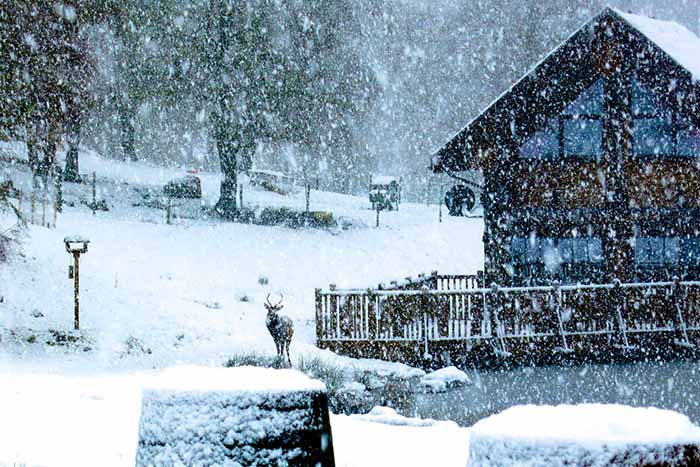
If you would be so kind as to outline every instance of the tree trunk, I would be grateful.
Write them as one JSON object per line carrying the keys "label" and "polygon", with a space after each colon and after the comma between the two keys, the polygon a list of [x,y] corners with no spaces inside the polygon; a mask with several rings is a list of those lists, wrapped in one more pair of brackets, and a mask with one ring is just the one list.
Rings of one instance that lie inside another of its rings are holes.
{"label": "tree trunk", "polygon": [[74,118],[69,124],[68,133],[68,148],[66,156],[66,161],[64,173],[64,180],[67,182],[81,183],[79,171],[79,156],[78,152],[80,141],[81,124],[78,118]]}
{"label": "tree trunk", "polygon": [[137,161],[138,159],[135,152],[135,134],[134,121],[135,113],[129,104],[123,102],[119,109],[119,113],[121,137],[121,144],[124,157],[126,160]]}
{"label": "tree trunk", "polygon": [[36,174],[41,176],[43,179],[44,185],[46,185],[47,179],[51,172],[55,161],[58,143],[58,139],[60,135],[57,122],[48,122],[49,127],[47,132],[42,135],[45,140],[41,146],[43,150],[43,158],[38,162],[38,166]]}
{"label": "tree trunk", "polygon": [[217,147],[221,168],[222,178],[220,190],[220,198],[216,204],[215,209],[216,213],[222,218],[232,220],[236,218],[238,213],[236,196],[237,194],[237,176],[236,171],[237,145],[232,138],[230,126],[224,123],[226,119],[218,117],[215,130]]}
{"label": "tree trunk", "polygon": [[37,174],[36,173],[38,166],[37,141],[36,123],[29,123],[26,128],[26,141],[27,147],[28,163],[30,167],[33,174]]}

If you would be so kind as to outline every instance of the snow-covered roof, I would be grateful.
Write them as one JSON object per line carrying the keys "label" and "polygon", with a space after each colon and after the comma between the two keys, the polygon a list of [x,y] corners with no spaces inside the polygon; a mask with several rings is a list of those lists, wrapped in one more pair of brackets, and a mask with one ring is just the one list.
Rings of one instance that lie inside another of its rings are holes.
{"label": "snow-covered roof", "polygon": [[144,384],[144,389],[154,391],[193,392],[274,392],[325,391],[325,386],[322,382],[312,379],[300,372],[292,370],[280,370],[245,366],[234,368],[216,368],[185,365],[168,368],[161,371],[151,379]]}
{"label": "snow-covered roof", "polygon": [[690,72],[695,80],[700,81],[700,38],[682,25],[674,22],[654,19],[631,13],[625,13],[617,9],[611,9],[670,56],[681,66]]}
{"label": "snow-covered roof", "polygon": [[[604,18],[611,17],[617,21],[626,25],[657,47],[662,52],[668,55],[679,67],[688,71],[694,84],[700,83],[700,38],[685,27],[675,22],[659,20],[625,12],[611,7],[605,7],[601,12],[580,27],[532,67],[519,79],[493,100],[490,104],[471,120],[443,146],[431,155],[431,169],[436,172],[443,171],[462,157],[465,161],[459,161],[456,165],[470,165],[466,161],[470,154],[466,142],[470,134],[470,129],[476,127],[486,118],[498,118],[499,103],[519,88],[526,88],[528,80],[537,77],[540,68],[560,69],[560,64],[553,57],[560,53],[577,37],[592,25]],[[456,170],[464,170],[463,167]]]}

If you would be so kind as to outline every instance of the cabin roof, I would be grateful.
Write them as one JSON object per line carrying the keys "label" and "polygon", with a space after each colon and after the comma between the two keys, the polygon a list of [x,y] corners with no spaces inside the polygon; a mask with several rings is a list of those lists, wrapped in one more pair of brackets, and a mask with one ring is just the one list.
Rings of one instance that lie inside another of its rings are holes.
{"label": "cabin roof", "polygon": [[675,22],[652,19],[644,16],[623,12],[617,9],[611,8],[614,13],[621,17],[628,23],[665,52],[681,66],[691,73],[695,81],[700,81],[700,38],[683,26]]}
{"label": "cabin roof", "polygon": [[[573,101],[584,88],[574,80],[585,79],[590,85],[594,71],[594,28],[600,22],[608,19],[619,24],[623,30],[642,40],[658,53],[651,58],[659,62],[661,57],[677,70],[679,75],[700,93],[700,38],[683,26],[670,21],[663,21],[625,12],[606,6],[602,11],[583,25],[541,60],[522,77],[493,101],[431,157],[431,169],[435,172],[447,172],[479,168],[483,141],[492,140],[507,132],[506,126],[512,126],[514,118],[528,112],[554,109]],[[542,81],[549,83],[550,93],[542,93]],[[552,103],[558,94],[563,95],[557,105]],[[625,38],[615,35],[613,40],[623,42]],[[577,69],[577,73],[570,73],[572,68]]]}

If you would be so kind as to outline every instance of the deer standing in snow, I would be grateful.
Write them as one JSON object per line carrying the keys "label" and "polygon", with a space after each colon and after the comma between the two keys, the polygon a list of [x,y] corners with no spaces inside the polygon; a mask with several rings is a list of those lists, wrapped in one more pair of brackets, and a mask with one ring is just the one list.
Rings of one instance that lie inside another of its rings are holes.
{"label": "deer standing in snow", "polygon": [[270,303],[270,294],[268,294],[264,305],[267,310],[266,325],[275,343],[278,356],[284,362],[285,351],[290,368],[291,366],[291,360],[289,354],[289,348],[293,334],[293,323],[289,317],[277,313],[283,308],[282,302],[284,297],[281,294],[279,302],[274,305]]}

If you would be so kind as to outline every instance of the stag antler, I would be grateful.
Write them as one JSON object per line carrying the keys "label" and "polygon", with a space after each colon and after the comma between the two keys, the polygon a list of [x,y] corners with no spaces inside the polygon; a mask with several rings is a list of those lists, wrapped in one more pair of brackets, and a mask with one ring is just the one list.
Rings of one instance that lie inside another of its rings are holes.
{"label": "stag antler", "polygon": [[280,294],[280,300],[275,304],[274,305],[270,303],[270,293],[268,293],[266,299],[266,305],[270,307],[275,309],[279,309],[283,307],[279,306],[282,304],[283,300],[283,294]]}

